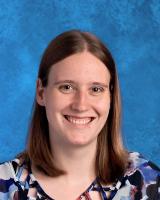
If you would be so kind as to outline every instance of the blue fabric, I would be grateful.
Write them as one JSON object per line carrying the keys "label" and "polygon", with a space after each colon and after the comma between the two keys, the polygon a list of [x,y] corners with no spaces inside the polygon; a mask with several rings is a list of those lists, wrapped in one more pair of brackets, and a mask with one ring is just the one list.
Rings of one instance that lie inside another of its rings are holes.
{"label": "blue fabric", "polygon": [[160,109],[159,105],[160,99],[160,58],[159,54],[160,50],[160,1],[156,0],[147,1],[143,0],[134,1],[122,0],[84,0],[80,1],[70,0],[69,2],[65,0],[58,1],[54,0],[32,0],[22,1],[16,0],[12,1],[8,0],[1,0],[0,7],[0,91],[0,161],[11,159],[16,154],[24,149],[26,135],[35,89],[35,82],[39,63],[42,52],[50,40],[58,34],[68,29],[77,28],[95,33],[99,37],[108,45],[116,61],[120,79],[123,103],[123,130],[125,137],[126,146],[131,150],[136,150],[141,152],[147,157],[160,164],[159,154],[160,150]]}

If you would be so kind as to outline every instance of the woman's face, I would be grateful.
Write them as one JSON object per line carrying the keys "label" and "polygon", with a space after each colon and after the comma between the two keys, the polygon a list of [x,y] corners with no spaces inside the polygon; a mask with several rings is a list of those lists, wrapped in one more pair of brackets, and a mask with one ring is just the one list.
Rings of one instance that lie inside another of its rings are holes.
{"label": "woman's face", "polygon": [[81,146],[93,143],[93,144],[97,144],[97,137],[104,125],[107,119],[110,107],[110,93],[109,88],[110,78],[110,74],[108,70],[104,64],[97,58],[89,52],[85,51],[85,52],[74,54],[55,64],[51,68],[48,79],[48,86],[42,89],[40,86],[40,81],[38,82],[37,91],[37,100],[40,105],[44,105],[46,109],[46,113],[49,125],[49,129],[51,144]]}

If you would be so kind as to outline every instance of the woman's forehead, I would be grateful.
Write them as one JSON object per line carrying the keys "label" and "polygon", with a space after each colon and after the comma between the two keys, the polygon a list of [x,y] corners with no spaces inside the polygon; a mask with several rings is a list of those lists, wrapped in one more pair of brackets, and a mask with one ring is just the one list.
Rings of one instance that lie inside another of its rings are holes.
{"label": "woman's forehead", "polygon": [[88,52],[81,52],[83,53],[78,53],[70,56],[53,65],[51,68],[48,79],[70,79],[79,80],[98,81],[109,81],[110,79],[110,72],[102,61],[90,53]]}

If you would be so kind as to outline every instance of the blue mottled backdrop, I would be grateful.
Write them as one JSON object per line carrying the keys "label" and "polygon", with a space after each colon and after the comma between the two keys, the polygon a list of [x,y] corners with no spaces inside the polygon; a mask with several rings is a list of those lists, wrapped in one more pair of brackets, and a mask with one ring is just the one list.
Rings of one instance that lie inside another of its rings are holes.
{"label": "blue mottled backdrop", "polygon": [[43,51],[50,40],[58,34],[66,30],[75,28],[92,32],[102,39],[109,47],[116,61],[120,80],[122,97],[123,111],[123,120],[122,127],[126,146],[130,150],[139,151],[148,158],[160,165],[160,144],[160,68],[160,0],[113,0],[59,0],[13,0],[0,0],[0,161],[7,160],[13,158],[16,154],[24,149],[27,134],[28,122],[30,117],[33,99],[35,94],[35,84],[39,62]]}

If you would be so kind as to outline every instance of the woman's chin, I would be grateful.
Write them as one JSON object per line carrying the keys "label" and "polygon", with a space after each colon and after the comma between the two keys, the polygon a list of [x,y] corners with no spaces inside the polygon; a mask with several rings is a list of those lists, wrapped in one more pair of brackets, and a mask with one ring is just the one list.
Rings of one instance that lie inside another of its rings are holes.
{"label": "woman's chin", "polygon": [[81,139],[83,138],[75,138],[71,140],[69,140],[70,145],[72,145],[74,147],[83,147],[90,146],[92,144],[96,144],[96,141],[98,140],[93,141],[95,140],[91,140],[87,138],[83,139],[85,138]]}

